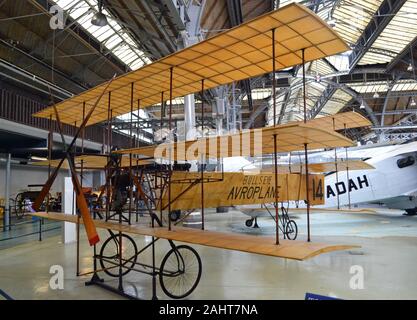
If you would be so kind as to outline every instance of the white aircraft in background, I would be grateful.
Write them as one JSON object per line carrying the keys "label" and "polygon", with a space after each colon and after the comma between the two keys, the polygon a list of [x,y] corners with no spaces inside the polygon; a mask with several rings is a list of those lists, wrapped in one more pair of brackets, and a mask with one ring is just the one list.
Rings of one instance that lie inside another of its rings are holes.
{"label": "white aircraft in background", "polygon": [[[393,209],[402,209],[409,215],[417,215],[417,141],[401,144],[379,144],[348,148],[348,160],[362,160],[374,167],[374,169],[330,172],[325,175],[325,186],[324,190],[325,204],[313,208],[335,208],[349,205],[354,206],[360,204],[381,204]],[[269,212],[258,205],[236,206],[236,208],[251,217],[245,225],[250,226],[257,217],[270,216]],[[334,150],[314,153],[309,156],[309,163],[316,163],[334,161],[335,155]],[[338,160],[346,160],[346,149],[342,148],[336,151]],[[290,202],[288,207],[305,207],[305,203],[295,203]],[[289,157],[280,157],[280,163],[285,160],[289,163]],[[290,158],[297,161],[298,156]],[[300,156],[300,161],[303,161],[303,156]],[[266,205],[272,208],[273,204]]]}

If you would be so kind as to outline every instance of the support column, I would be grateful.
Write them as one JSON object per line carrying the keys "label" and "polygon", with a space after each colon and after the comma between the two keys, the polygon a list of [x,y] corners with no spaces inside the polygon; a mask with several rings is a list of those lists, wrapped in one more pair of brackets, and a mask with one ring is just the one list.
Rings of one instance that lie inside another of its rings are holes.
{"label": "support column", "polygon": [[[196,137],[196,126],[195,103],[195,94],[191,94],[184,96],[184,127],[185,131],[184,140],[194,140]],[[186,26],[187,30],[181,31],[180,35],[183,41],[183,48],[186,48],[194,44],[199,42],[200,27],[198,22],[200,19],[200,13],[193,19],[192,17],[190,23],[187,23]],[[190,7],[194,6],[191,3]]]}
{"label": "support column", "polygon": [[[76,214],[75,210],[76,208],[73,183],[71,177],[64,177],[64,185],[62,198],[63,202],[62,209],[63,213],[68,214]],[[76,241],[77,239],[76,224],[68,222],[64,222],[64,226],[62,234],[62,240],[64,244],[68,244]]]}
{"label": "support column", "polygon": [[5,231],[10,230],[10,202],[9,200],[10,196],[10,192],[11,172],[11,155],[9,152],[6,157],[6,169],[5,190],[5,205],[3,219],[3,230]]}
{"label": "support column", "polygon": [[190,140],[194,140],[196,135],[195,132],[196,121],[195,118],[195,98],[193,93],[192,95],[188,95],[184,97],[184,104],[185,134],[185,139],[186,141]]}

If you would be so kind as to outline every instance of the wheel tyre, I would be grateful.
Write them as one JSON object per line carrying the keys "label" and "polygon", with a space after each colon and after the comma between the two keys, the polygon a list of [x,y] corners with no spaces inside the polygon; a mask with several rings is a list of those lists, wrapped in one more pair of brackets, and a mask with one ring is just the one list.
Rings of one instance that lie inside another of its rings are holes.
{"label": "wheel tyre", "polygon": [[[108,275],[112,277],[118,277],[119,275],[118,271],[118,267],[117,267],[107,270],[108,266],[105,265],[106,261],[105,262],[102,258],[104,255],[104,251],[106,246],[112,241],[117,243],[117,251],[115,255],[116,259],[118,259],[119,253],[119,243],[118,241],[119,235],[112,235],[104,242],[100,250],[100,259],[99,257],[100,264],[104,272]],[[133,246],[134,250],[134,258],[129,260],[132,262],[124,262],[123,266],[129,263],[129,267],[133,268],[137,260],[137,252],[138,254],[137,246],[134,240],[129,236],[125,234],[122,234],[122,238],[125,242],[127,240],[131,242]],[[126,275],[127,274],[132,270],[130,269],[126,269],[122,272],[122,276]],[[114,240],[114,237],[116,237],[117,241]]]}
{"label": "wheel tyre", "polygon": [[[165,256],[162,261],[160,266],[159,277],[160,284],[163,291],[168,297],[175,299],[180,299],[184,298],[193,292],[197,286],[200,280],[202,271],[202,266],[201,259],[196,250],[189,246],[185,245],[178,245],[175,249],[171,249]],[[181,295],[177,295],[173,293],[168,290],[164,281],[164,269],[165,265],[171,254],[175,254],[175,251],[179,251],[181,250],[190,250],[193,254],[197,260],[198,266],[198,274],[196,279],[194,283],[189,290]]]}
{"label": "wheel tyre", "polygon": [[298,228],[296,222],[293,220],[289,220],[287,223],[285,228],[287,239],[291,240],[295,240],[297,238],[298,232]]}
{"label": "wheel tyre", "polygon": [[405,212],[406,210],[406,215],[411,215],[409,216],[413,215],[417,215],[417,208],[412,208],[414,209],[406,209]]}
{"label": "wheel tyre", "polygon": [[170,214],[170,217],[171,221],[175,222],[176,221],[180,218],[181,211],[177,210],[176,211],[172,211]]}
{"label": "wheel tyre", "polygon": [[251,227],[253,225],[254,219],[249,219],[245,221],[246,228],[247,227]]}

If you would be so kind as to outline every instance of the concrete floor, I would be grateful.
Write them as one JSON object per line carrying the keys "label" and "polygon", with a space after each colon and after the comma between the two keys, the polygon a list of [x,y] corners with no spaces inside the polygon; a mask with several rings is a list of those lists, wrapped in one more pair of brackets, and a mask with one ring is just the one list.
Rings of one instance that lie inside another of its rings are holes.
{"label": "concrete floor", "polygon": [[[360,245],[361,249],[324,254],[302,262],[199,246],[192,246],[199,252],[203,262],[203,273],[199,286],[188,299],[304,299],[306,292],[332,296],[344,299],[417,299],[417,272],[415,272],[417,260],[417,216],[413,217],[402,216],[399,211],[380,210],[376,213],[337,213],[333,212],[313,213],[311,218],[313,241]],[[35,240],[0,250],[0,288],[16,299],[121,299],[116,295],[94,286],[87,287],[83,284],[89,277],[75,277],[75,244],[62,245],[60,236],[50,234],[42,243]],[[274,235],[274,224],[270,218],[259,219],[260,229],[246,228],[243,222],[248,218],[237,210],[220,214],[210,212],[206,215],[208,229],[267,235]],[[145,275],[131,273],[125,279],[125,290],[146,299],[150,299],[151,278]],[[49,288],[49,269],[51,265],[62,265],[65,272],[64,290],[53,290]],[[364,271],[364,289],[352,290],[349,285],[351,277],[350,269],[353,265],[360,265]],[[81,257],[83,271],[90,270],[92,261],[91,256],[92,252],[83,234]],[[301,212],[290,213],[299,226],[299,239],[306,239],[305,215]],[[169,249],[167,241],[161,240],[157,247],[158,262]],[[143,246],[149,239],[136,236],[138,247]],[[158,287],[158,295],[161,299],[166,297]],[[106,232],[102,231],[102,238],[106,239]],[[108,282],[117,286],[115,279]],[[145,258],[149,261],[150,255]]]}

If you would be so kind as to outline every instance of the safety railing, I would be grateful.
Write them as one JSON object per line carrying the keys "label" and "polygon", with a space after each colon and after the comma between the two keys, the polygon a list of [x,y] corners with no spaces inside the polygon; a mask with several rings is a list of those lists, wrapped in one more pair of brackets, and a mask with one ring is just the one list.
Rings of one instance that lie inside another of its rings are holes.
{"label": "safety railing", "polygon": [[2,223],[0,226],[0,249],[4,249],[30,241],[37,240],[41,241],[46,236],[51,236],[58,235],[62,227],[62,223],[54,221],[41,219],[27,215],[20,219],[11,216],[7,224],[2,219]]}
{"label": "safety railing", "polygon": [[[32,99],[28,97],[19,95],[15,92],[4,89],[0,89],[0,118],[26,125],[49,131],[52,125],[52,132],[58,132],[58,125],[56,121],[51,121],[47,119],[31,116],[35,113],[45,108],[46,106],[38,101]],[[97,125],[93,125],[85,128],[84,139],[102,144],[107,136],[107,128]],[[127,147],[131,146],[131,142],[130,137],[114,132],[112,134],[112,144],[121,147]],[[63,124],[63,133],[70,136],[75,134],[77,127],[66,124]]]}

